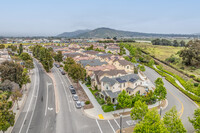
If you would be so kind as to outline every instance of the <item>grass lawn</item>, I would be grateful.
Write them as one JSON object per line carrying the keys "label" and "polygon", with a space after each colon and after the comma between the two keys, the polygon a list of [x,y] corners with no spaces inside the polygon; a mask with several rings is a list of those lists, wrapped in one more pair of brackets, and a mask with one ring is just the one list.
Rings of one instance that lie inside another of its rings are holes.
{"label": "grass lawn", "polygon": [[144,51],[150,54],[150,55],[155,57],[161,60],[165,61],[165,59],[169,57],[173,54],[175,54],[179,51],[183,49],[182,47],[165,46],[153,45],[150,43],[131,43],[135,46],[140,48]]}

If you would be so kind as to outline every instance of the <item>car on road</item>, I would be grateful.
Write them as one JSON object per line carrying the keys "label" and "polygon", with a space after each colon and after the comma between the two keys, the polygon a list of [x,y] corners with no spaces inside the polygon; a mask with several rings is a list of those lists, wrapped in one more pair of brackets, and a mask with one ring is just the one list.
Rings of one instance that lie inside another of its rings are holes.
{"label": "car on road", "polygon": [[70,90],[75,88],[71,85],[69,87]]}
{"label": "car on road", "polygon": [[78,99],[78,95],[74,94],[76,95],[73,95],[72,97],[74,101],[78,101],[79,97]]}
{"label": "car on road", "polygon": [[61,74],[63,75],[67,74],[63,71],[61,71]]}
{"label": "car on road", "polygon": [[75,105],[77,109],[80,109],[82,106],[80,101],[76,101]]}
{"label": "car on road", "polygon": [[58,69],[60,66],[60,65],[55,63],[54,64]]}
{"label": "car on road", "polygon": [[72,94],[76,94],[76,93],[75,89],[70,89],[70,90]]}

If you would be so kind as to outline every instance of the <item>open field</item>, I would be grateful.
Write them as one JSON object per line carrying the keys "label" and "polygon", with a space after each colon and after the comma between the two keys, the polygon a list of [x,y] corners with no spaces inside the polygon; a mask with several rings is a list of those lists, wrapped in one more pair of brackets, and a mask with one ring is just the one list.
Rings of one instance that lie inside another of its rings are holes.
{"label": "open field", "polygon": [[179,51],[183,49],[182,47],[165,46],[153,45],[150,43],[131,43],[135,46],[140,48],[144,51],[150,54],[150,55],[155,57],[163,61],[165,61],[165,59],[169,57],[173,54],[175,54]]}
{"label": "open field", "polygon": [[[144,52],[148,53],[152,56],[160,60],[164,61],[169,57],[172,55],[174,55],[179,51],[183,49],[183,47],[164,46],[157,45],[153,45],[150,43],[133,43],[131,44],[137,47],[141,48]],[[179,62],[180,63],[174,64],[169,64],[181,71],[189,75],[194,75],[198,78],[200,78],[200,69],[194,68],[190,66],[188,67],[181,63],[181,58]],[[168,66],[161,63],[165,69],[169,71],[174,73],[175,74],[180,76],[185,79],[189,79],[179,72]],[[183,68],[184,66],[184,70],[179,68]]]}

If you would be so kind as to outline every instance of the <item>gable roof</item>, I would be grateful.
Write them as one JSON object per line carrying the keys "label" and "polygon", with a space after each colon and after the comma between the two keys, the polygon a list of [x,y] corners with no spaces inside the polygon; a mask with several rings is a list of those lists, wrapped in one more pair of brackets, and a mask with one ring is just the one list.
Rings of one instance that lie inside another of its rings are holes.
{"label": "gable roof", "polygon": [[84,67],[88,65],[91,66],[100,66],[104,64],[107,64],[107,62],[101,62],[101,61],[97,59],[94,59],[90,60],[81,60],[78,62],[84,66]]}
{"label": "gable roof", "polygon": [[114,60],[115,63],[117,61],[121,64],[119,65],[125,66],[130,65],[134,65],[129,61],[125,60],[121,60],[118,59]]}
{"label": "gable roof", "polygon": [[121,85],[121,83],[130,82],[134,83],[135,82],[138,80],[139,80],[139,76],[136,74],[126,74],[128,75],[120,76],[115,78],[111,78],[107,77],[102,78],[101,82],[103,82],[109,84],[111,86],[112,86],[116,83],[120,83]]}

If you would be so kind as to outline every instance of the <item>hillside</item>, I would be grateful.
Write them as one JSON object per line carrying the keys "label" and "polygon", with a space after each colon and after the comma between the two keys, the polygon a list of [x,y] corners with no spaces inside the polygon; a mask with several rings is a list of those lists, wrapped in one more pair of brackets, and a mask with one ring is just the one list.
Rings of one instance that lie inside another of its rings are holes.
{"label": "hillside", "polygon": [[65,32],[56,36],[61,37],[72,38],[84,33],[91,31],[89,30],[76,30],[78,31],[70,32]]}
{"label": "hillside", "polygon": [[89,29],[88,31],[84,30],[80,32],[81,31],[70,32],[66,32],[62,34],[58,35],[58,37],[64,37],[81,38],[105,38],[109,37],[111,38],[116,37],[120,38],[121,37],[195,37],[198,35],[190,34],[163,34],[147,33],[134,32],[118,30],[107,28],[98,28],[90,31]]}

